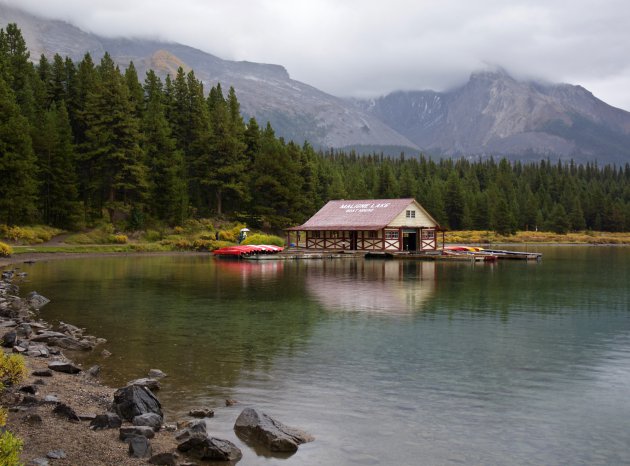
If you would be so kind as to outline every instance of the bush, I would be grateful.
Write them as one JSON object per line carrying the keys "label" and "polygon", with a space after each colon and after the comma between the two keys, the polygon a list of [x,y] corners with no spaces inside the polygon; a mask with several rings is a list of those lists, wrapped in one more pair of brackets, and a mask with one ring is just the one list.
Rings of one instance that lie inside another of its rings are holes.
{"label": "bush", "polygon": [[150,242],[156,242],[162,239],[162,235],[159,231],[153,230],[147,230],[144,235],[145,241]]}
{"label": "bush", "polygon": [[10,466],[15,466],[21,464],[19,460],[23,445],[23,441],[7,430],[0,435],[0,464]]}
{"label": "bush", "polygon": [[109,238],[109,242],[116,244],[126,244],[128,241],[128,237],[124,234],[116,234],[114,235],[110,235]]}
{"label": "bush", "polygon": [[274,245],[284,247],[285,243],[283,238],[274,235],[258,234],[254,234],[247,237],[242,243],[244,245],[261,245],[259,244],[268,245]]}
{"label": "bush", "polygon": [[7,355],[3,352],[0,352],[0,389],[4,388],[4,386],[8,384],[13,385],[20,383],[27,375],[27,371],[23,357],[17,354],[11,354]]}
{"label": "bush", "polygon": [[221,230],[219,233],[219,239],[222,241],[232,242],[236,242],[236,235],[231,231]]}
{"label": "bush", "polygon": [[106,244],[111,242],[110,238],[114,233],[114,226],[109,223],[105,223],[98,226],[92,230],[87,232],[74,234],[66,238],[65,242],[69,244]]}
{"label": "bush", "polygon": [[0,237],[22,244],[36,244],[48,241],[54,236],[61,234],[62,230],[48,226],[32,226],[28,227],[0,225]]}
{"label": "bush", "polygon": [[0,242],[0,257],[9,257],[13,254],[13,249],[8,245],[4,243]]}

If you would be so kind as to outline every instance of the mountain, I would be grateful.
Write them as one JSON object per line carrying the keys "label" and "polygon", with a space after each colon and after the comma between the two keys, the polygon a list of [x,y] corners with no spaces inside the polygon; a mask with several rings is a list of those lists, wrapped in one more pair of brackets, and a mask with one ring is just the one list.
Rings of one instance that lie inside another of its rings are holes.
{"label": "mountain", "polygon": [[150,67],[163,76],[175,74],[180,65],[186,70],[194,70],[197,77],[205,83],[207,90],[219,81],[226,92],[230,85],[235,88],[245,119],[254,116],[262,127],[269,121],[278,135],[295,141],[300,144],[306,140],[316,147],[328,148],[352,145],[377,147],[390,146],[415,151],[419,150],[412,142],[392,129],[375,117],[365,112],[346,100],[330,95],[304,83],[291,79],[285,68],[277,65],[230,61],[181,44],[142,39],[104,38],[81,30],[65,22],[41,18],[0,3],[0,28],[9,23],[17,23],[31,52],[31,59],[38,60],[42,53],[50,58],[56,53],[79,62],[87,51],[97,63],[105,52],[109,52],[115,62],[123,68],[133,61],[141,77]]}
{"label": "mountain", "polygon": [[606,163],[624,164],[630,162],[630,113],[608,105],[580,86],[517,81],[502,70],[474,73],[463,87],[447,92],[421,91],[395,92],[381,98],[354,102],[357,107],[375,116],[428,152],[450,156],[471,156],[504,155],[514,159],[538,159],[542,156],[567,159],[583,162],[595,160]]}
{"label": "mountain", "polygon": [[448,156],[506,156],[512,159],[525,160],[544,157],[621,164],[630,162],[630,113],[610,106],[579,86],[515,80],[503,70],[473,73],[465,85],[446,92],[424,91],[399,91],[380,98],[365,100],[342,99],[325,93],[307,84],[291,79],[286,69],[278,65],[230,61],[181,44],[139,39],[101,37],[81,30],[65,22],[40,18],[0,3],[0,27],[14,21],[20,28],[35,60],[43,53],[50,58],[55,52],[79,62],[88,51],[96,62],[107,51],[122,68],[132,60],[141,76],[150,67],[163,76],[175,74],[180,65],[187,71],[192,68],[208,89],[219,81],[226,91],[230,85],[235,88],[245,119],[254,116],[262,126],[269,121],[278,135],[301,144],[305,140],[320,148],[353,148],[360,152],[382,151],[387,154],[413,154],[421,150],[431,155]]}

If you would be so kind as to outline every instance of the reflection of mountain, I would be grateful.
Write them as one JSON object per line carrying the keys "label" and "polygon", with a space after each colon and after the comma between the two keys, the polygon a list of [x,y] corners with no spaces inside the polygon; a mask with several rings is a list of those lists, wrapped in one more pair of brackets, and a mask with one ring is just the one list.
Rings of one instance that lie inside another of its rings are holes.
{"label": "reflection of mountain", "polygon": [[426,301],[433,296],[435,289],[435,262],[378,261],[344,261],[325,263],[319,268],[309,268],[306,277],[306,290],[328,310],[337,310],[389,314],[407,314],[421,309]]}

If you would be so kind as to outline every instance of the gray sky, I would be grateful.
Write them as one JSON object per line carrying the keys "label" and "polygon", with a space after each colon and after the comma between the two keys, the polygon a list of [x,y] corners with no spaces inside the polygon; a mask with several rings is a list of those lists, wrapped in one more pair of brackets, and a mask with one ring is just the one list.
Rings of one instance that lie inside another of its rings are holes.
{"label": "gray sky", "polygon": [[292,77],[335,95],[363,97],[382,95],[395,90],[427,89],[442,90],[464,83],[472,72],[489,67],[501,66],[516,77],[580,84],[611,105],[630,110],[630,2],[624,0],[265,0],[0,0],[38,14],[66,20],[82,28],[101,35],[146,36],[185,43],[226,59],[273,63],[285,66]]}

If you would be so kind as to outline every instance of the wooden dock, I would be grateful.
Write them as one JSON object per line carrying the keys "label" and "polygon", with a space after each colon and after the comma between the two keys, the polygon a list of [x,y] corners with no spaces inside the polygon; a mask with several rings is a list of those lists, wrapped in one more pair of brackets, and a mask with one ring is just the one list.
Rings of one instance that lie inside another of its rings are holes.
{"label": "wooden dock", "polygon": [[539,261],[543,258],[541,253],[531,252],[499,250],[466,251],[456,252],[439,249],[435,250],[411,252],[405,251],[376,251],[322,250],[318,251],[298,248],[287,248],[281,252],[272,254],[257,254],[245,255],[235,258],[252,261],[287,260],[309,260],[342,259],[360,258],[371,259],[419,260],[430,261],[459,262],[495,262],[499,260],[514,260]]}

